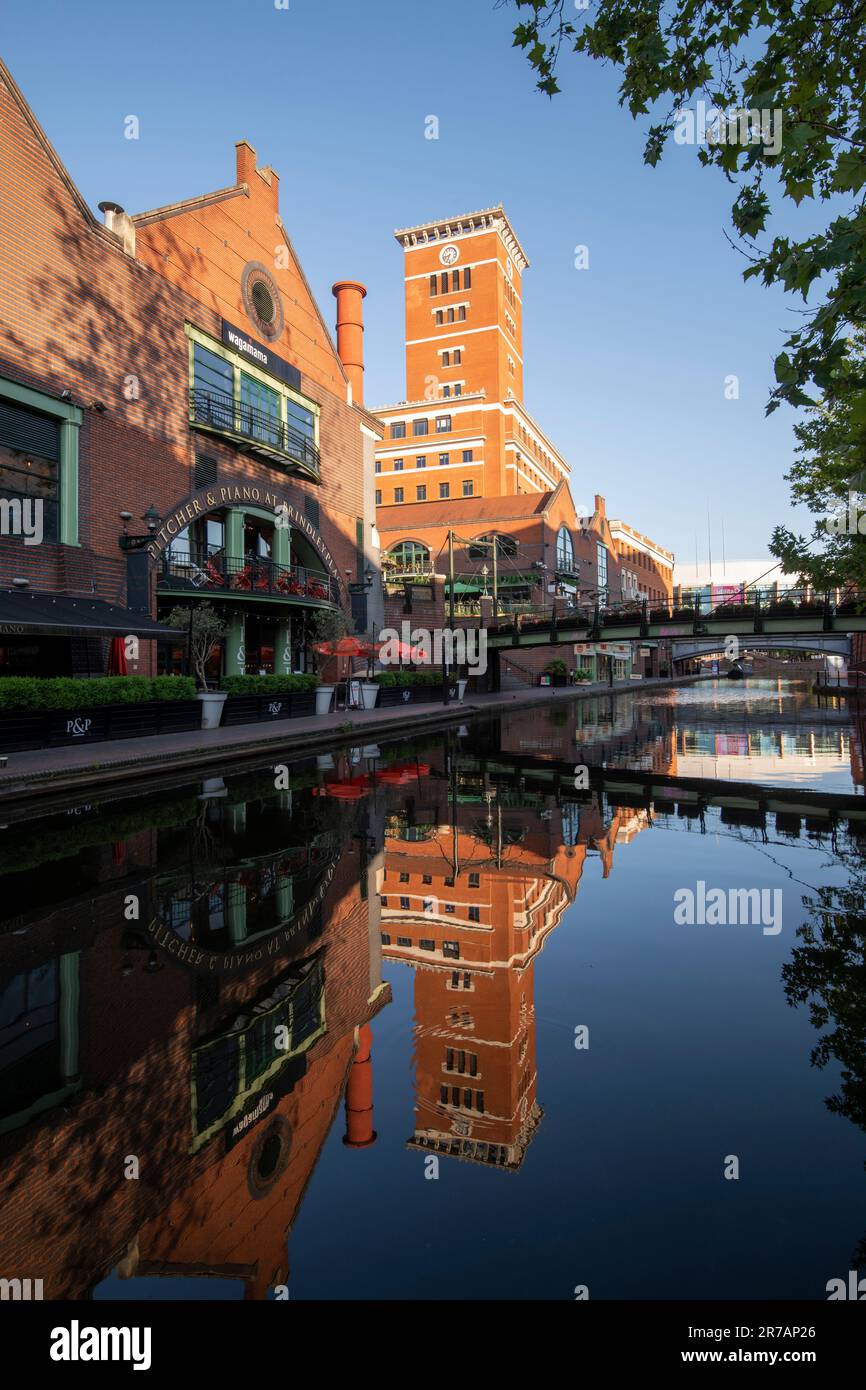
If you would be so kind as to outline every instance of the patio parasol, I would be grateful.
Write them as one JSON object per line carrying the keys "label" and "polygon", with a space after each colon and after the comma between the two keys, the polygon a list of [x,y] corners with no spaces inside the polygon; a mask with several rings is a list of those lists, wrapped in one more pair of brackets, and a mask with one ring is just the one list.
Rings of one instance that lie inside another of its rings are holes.
{"label": "patio parasol", "polygon": [[118,636],[111,639],[109,650],[107,668],[107,676],[128,675],[124,638]]}

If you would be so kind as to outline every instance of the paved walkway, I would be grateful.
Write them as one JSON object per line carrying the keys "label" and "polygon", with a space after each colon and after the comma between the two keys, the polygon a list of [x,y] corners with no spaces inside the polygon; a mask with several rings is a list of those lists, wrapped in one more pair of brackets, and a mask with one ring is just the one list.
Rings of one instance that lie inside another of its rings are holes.
{"label": "paved walkway", "polygon": [[372,742],[379,736],[393,739],[402,733],[409,737],[481,715],[602,694],[631,692],[684,683],[679,678],[571,687],[534,687],[524,690],[468,697],[462,704],[418,704],[366,711],[352,710],[285,720],[172,734],[43,749],[9,754],[6,768],[0,771],[0,799],[31,797],[140,777],[145,774],[224,764],[260,755],[277,759],[343,743]]}

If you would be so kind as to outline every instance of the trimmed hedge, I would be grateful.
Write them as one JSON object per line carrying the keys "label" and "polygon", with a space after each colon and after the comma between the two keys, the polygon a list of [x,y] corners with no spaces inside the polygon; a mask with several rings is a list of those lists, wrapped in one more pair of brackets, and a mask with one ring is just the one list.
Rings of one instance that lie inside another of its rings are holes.
{"label": "trimmed hedge", "polygon": [[314,690],[319,685],[319,678],[314,674],[288,674],[284,675],[249,676],[225,676],[220,683],[220,690],[232,695],[252,696]]}
{"label": "trimmed hedge", "polygon": [[400,670],[395,671],[378,673],[372,677],[373,682],[384,688],[393,687],[405,688],[409,687],[442,686],[442,671],[422,671]]}
{"label": "trimmed hedge", "polygon": [[190,677],[105,676],[92,679],[68,678],[0,677],[0,709],[35,710],[62,709],[82,709],[116,705],[192,700],[196,694],[195,681]]}

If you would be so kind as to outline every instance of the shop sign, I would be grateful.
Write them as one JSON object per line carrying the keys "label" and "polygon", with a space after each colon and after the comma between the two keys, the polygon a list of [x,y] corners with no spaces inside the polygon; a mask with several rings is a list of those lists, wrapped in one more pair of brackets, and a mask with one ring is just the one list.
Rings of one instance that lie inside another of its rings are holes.
{"label": "shop sign", "polygon": [[247,334],[224,319],[222,319],[222,339],[223,343],[256,364],[263,370],[276,377],[295,390],[301,390],[301,374],[298,368],[287,362],[253,339]]}

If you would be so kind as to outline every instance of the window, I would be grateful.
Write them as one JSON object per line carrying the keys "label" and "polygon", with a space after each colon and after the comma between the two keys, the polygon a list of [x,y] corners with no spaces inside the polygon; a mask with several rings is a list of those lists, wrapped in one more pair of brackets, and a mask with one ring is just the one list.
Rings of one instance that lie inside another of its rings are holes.
{"label": "window", "polygon": [[375,464],[375,473],[380,474],[382,470],[382,465],[381,460],[376,459]]}
{"label": "window", "polygon": [[390,934],[385,933],[381,933],[381,943],[386,946],[391,944],[391,939]]}
{"label": "window", "polygon": [[413,436],[417,437],[422,436],[426,436],[429,432],[429,421],[425,418],[423,419],[416,419],[412,421]]}
{"label": "window", "polygon": [[399,875],[399,883],[409,883],[409,876],[408,872],[401,872]]}
{"label": "window", "polygon": [[465,463],[469,463],[473,462],[473,449],[467,449],[462,451],[462,461]]}
{"label": "window", "polygon": [[278,392],[242,371],[240,377],[240,393],[241,419],[244,433],[273,445],[280,444],[280,396]]}
{"label": "window", "polygon": [[450,456],[448,452],[444,452],[439,454],[438,459],[440,466],[447,466],[450,461]]}
{"label": "window", "polygon": [[448,1105],[449,1089],[447,1085],[440,1085],[440,1103],[444,1105]]}
{"label": "window", "polygon": [[430,275],[429,284],[429,291],[431,296],[437,295],[438,291],[437,275],[435,273]]}
{"label": "window", "polygon": [[444,500],[450,498],[450,487],[448,482],[440,482],[439,487],[439,494],[440,500]]}
{"label": "window", "polygon": [[459,942],[453,941],[443,941],[442,945],[443,955],[449,958],[460,959],[460,949]]}
{"label": "window", "polygon": [[382,493],[381,489],[376,489],[375,494],[375,502],[377,506],[382,504]]}
{"label": "window", "polygon": [[426,885],[432,884],[432,875],[424,874],[422,877],[422,883]]}
{"label": "window", "polygon": [[391,439],[401,439],[406,437],[406,425],[405,421],[400,421],[398,422],[394,422],[391,426]]}
{"label": "window", "polygon": [[572,574],[575,570],[575,562],[573,542],[571,535],[565,525],[561,526],[557,535],[556,550],[556,569]]}
{"label": "window", "polygon": [[480,922],[480,907],[473,905],[468,907],[468,920],[474,922]]}
{"label": "window", "polygon": [[451,394],[451,388],[448,384],[443,387],[443,395],[445,398],[449,398]]}
{"label": "window", "polygon": [[454,915],[455,911],[455,905],[452,903],[445,903],[445,910],[446,914]]}
{"label": "window", "polygon": [[457,383],[454,387],[454,392],[453,392],[455,396],[462,396],[462,383]]}
{"label": "window", "polygon": [[[0,490],[6,503],[4,534],[21,537],[23,544],[35,542],[40,534],[40,512],[42,540],[60,540],[60,493],[62,469],[61,452],[64,432],[59,428],[58,419],[21,407],[14,398],[0,402]],[[77,484],[72,504],[77,517]],[[53,401],[46,401],[47,409],[57,404]],[[70,474],[76,469],[71,464]]]}
{"label": "window", "polygon": [[408,911],[410,908],[410,897],[403,895],[400,898],[400,906],[401,910]]}
{"label": "window", "polygon": [[403,470],[403,462],[404,462],[402,458],[396,458],[393,462],[393,468],[394,472]]}
{"label": "window", "polygon": [[607,551],[605,546],[598,542],[597,545],[598,589],[606,589],[608,580],[607,569]]}
{"label": "window", "polygon": [[401,504],[404,500],[404,490],[401,486],[394,489],[394,504]]}
{"label": "window", "polygon": [[422,455],[420,456],[416,456],[416,468],[421,469],[426,468],[426,455]]}
{"label": "window", "polygon": [[290,432],[311,442],[315,442],[315,418],[314,413],[288,396],[286,402],[287,425]]}
{"label": "window", "polygon": [[[193,348],[193,387],[196,392],[201,391],[214,398],[213,407],[217,411],[221,404],[223,409],[227,410],[230,416],[233,408],[234,376],[232,363],[195,341]],[[227,398],[220,403],[219,396]]]}
{"label": "window", "polygon": [[446,318],[447,323],[452,324],[455,320],[455,312],[454,308],[448,308]]}
{"label": "window", "polygon": [[471,267],[465,267],[463,279],[463,287],[468,290],[471,286]]}
{"label": "window", "polygon": [[452,427],[450,415],[444,415],[436,417],[436,432],[441,433],[450,432]]}
{"label": "window", "polygon": [[408,540],[400,543],[391,549],[386,557],[398,573],[429,573],[431,568],[430,559],[430,553],[429,548],[417,541]]}
{"label": "window", "polygon": [[506,558],[514,558],[518,551],[518,543],[514,538],[508,535],[495,533],[486,533],[476,538],[475,543],[469,547],[469,558],[474,559],[482,559],[492,554],[492,546],[495,541],[498,556]]}
{"label": "window", "polygon": [[411,938],[403,936],[398,936],[397,941],[397,945],[401,947],[411,947],[412,943]]}
{"label": "window", "polygon": [[450,352],[445,351],[441,354],[442,358],[442,366],[446,367],[450,366]]}
{"label": "window", "polygon": [[437,310],[435,314],[435,322],[436,326],[441,326],[444,322],[444,314],[442,310]]}
{"label": "window", "polygon": [[416,500],[421,501],[425,501],[427,497],[427,492],[426,485],[416,485]]}
{"label": "window", "polygon": [[460,365],[462,362],[462,349],[456,349],[453,354],[453,365]]}
{"label": "window", "polygon": [[480,874],[477,872],[469,872],[468,882],[470,888],[476,888],[480,887]]}
{"label": "window", "polygon": [[468,479],[463,479],[463,496],[468,497],[473,495],[473,481]]}
{"label": "window", "polygon": [[466,306],[459,306],[458,312],[457,316],[459,321],[464,321],[467,316],[466,310]]}

